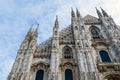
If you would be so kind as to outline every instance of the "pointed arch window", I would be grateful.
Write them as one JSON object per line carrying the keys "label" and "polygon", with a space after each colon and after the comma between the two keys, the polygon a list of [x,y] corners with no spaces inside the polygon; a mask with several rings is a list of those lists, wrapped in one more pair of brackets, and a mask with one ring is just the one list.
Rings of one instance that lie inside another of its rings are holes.
{"label": "pointed arch window", "polygon": [[72,53],[72,51],[70,47],[64,47],[63,50],[64,59],[69,59],[73,58]]}
{"label": "pointed arch window", "polygon": [[43,80],[44,76],[44,71],[42,70],[38,70],[36,74],[36,79],[34,80]]}
{"label": "pointed arch window", "polygon": [[102,62],[111,62],[111,60],[107,52],[103,50],[102,50],[99,52]]}
{"label": "pointed arch window", "polygon": [[100,34],[100,31],[96,28],[92,28],[91,30],[92,38],[95,39],[101,39],[102,38]]}
{"label": "pointed arch window", "polygon": [[65,80],[73,80],[73,75],[72,70],[68,69],[66,70],[65,71]]}

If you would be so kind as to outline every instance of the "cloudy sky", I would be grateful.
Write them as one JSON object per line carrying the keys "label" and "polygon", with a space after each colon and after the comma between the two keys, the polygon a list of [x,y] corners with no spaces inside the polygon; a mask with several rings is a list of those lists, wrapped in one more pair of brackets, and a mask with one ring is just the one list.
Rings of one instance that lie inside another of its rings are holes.
{"label": "cloudy sky", "polygon": [[17,51],[27,32],[31,25],[34,24],[34,28],[36,28],[36,24],[40,23],[39,24],[39,36],[38,43],[39,43],[50,37],[52,34],[52,30],[56,14],[57,16],[58,14],[60,25],[60,29],[62,29],[66,27],[66,26],[70,24],[70,19],[71,7],[74,9],[78,8],[83,17],[84,16],[88,14],[90,14],[96,16],[97,16],[95,9],[95,7],[97,7],[99,8],[100,6],[108,12],[114,19],[117,24],[120,25],[120,8],[119,10],[120,4],[120,0],[0,0],[0,41],[0,80],[6,80],[7,77],[10,71],[16,56],[17,52]]}

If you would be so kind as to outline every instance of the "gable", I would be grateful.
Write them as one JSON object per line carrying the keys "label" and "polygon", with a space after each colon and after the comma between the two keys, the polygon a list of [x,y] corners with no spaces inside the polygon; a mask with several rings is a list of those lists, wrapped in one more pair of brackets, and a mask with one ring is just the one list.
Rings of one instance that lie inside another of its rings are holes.
{"label": "gable", "polygon": [[101,21],[97,18],[88,14],[89,15],[86,15],[83,19],[85,24],[99,24],[100,22]]}

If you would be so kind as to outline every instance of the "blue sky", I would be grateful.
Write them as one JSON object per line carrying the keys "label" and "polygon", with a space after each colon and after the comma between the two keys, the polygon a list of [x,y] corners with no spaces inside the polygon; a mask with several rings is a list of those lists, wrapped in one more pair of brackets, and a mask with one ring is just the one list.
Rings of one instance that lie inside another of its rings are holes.
{"label": "blue sky", "polygon": [[57,16],[58,14],[60,25],[60,29],[62,29],[66,27],[66,26],[70,24],[70,20],[71,6],[73,9],[78,8],[82,15],[83,16],[89,14],[97,16],[95,9],[95,7],[98,7],[98,9],[101,5],[114,19],[115,21],[119,26],[120,22],[120,10],[119,8],[120,4],[120,0],[79,0],[0,0],[0,41],[0,80],[6,80],[7,77],[10,71],[16,56],[17,52],[17,51],[25,36],[32,24],[34,24],[34,28],[36,28],[36,24],[40,23],[39,24],[39,34],[38,43],[40,43],[51,36],[52,34],[53,26],[56,14]]}

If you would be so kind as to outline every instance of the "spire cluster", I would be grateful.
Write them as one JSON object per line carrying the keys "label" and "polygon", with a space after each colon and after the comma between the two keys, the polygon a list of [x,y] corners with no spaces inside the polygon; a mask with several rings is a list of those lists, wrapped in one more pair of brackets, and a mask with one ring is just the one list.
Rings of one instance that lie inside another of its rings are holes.
{"label": "spire cluster", "polygon": [[105,10],[103,10],[100,6],[100,8],[102,12],[102,13],[96,8],[97,13],[99,17],[109,17],[109,16]]}
{"label": "spire cluster", "polygon": [[71,9],[71,16],[74,17],[82,17],[78,9],[76,7],[76,15],[73,9],[72,7]]}
{"label": "spire cluster", "polygon": [[39,24],[37,24],[37,27],[34,31],[33,26],[33,24],[32,24],[25,38],[26,39],[30,41],[33,37],[38,37],[38,32]]}
{"label": "spire cluster", "polygon": [[71,24],[76,24],[74,25],[78,24],[82,26],[84,23],[83,18],[80,13],[78,9],[76,7],[76,14],[72,8],[71,11]]}

